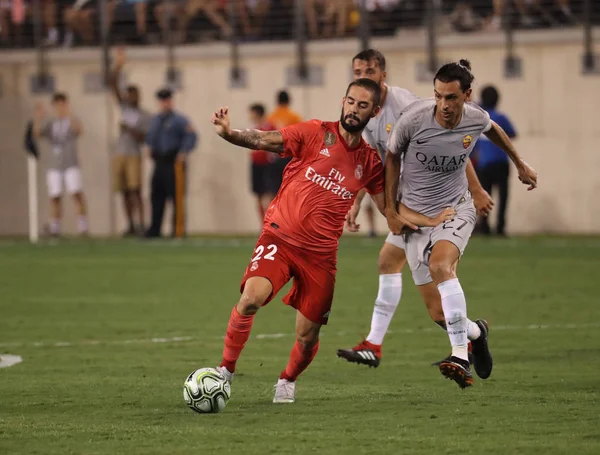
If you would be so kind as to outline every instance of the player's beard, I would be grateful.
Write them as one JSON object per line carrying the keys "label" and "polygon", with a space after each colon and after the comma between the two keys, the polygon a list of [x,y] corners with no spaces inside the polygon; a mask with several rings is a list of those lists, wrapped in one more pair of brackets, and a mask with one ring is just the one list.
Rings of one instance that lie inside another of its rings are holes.
{"label": "player's beard", "polygon": [[[369,118],[361,122],[357,116],[350,114],[345,116],[342,108],[342,112],[340,118],[340,123],[344,129],[349,133],[356,133],[361,131],[365,128],[368,123],[370,119]],[[350,124],[346,122],[346,118],[352,118],[358,122],[356,125]]]}

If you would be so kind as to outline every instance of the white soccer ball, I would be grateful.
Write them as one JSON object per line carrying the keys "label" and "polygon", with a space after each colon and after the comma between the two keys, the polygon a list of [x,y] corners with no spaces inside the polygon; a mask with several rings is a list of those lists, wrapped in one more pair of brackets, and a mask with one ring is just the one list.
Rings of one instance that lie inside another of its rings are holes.
{"label": "white soccer ball", "polygon": [[193,410],[199,413],[216,413],[222,411],[225,407],[230,398],[231,392],[231,388],[229,383],[223,375],[215,368],[201,368],[191,373],[185,381],[183,389],[183,394],[186,404]]}

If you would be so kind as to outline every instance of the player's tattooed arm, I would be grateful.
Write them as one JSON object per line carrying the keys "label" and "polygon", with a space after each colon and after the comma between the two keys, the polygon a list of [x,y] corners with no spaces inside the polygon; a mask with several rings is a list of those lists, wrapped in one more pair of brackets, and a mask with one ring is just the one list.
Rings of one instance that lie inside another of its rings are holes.
{"label": "player's tattooed arm", "polygon": [[244,130],[230,130],[228,134],[221,136],[227,141],[235,145],[255,150],[262,150],[275,153],[280,153],[284,151],[283,135],[278,131],[261,131],[253,129],[246,129]]}
{"label": "player's tattooed arm", "polygon": [[537,173],[530,165],[523,160],[516,150],[510,139],[504,130],[495,122],[491,121],[491,127],[488,131],[484,133],[490,141],[502,149],[508,156],[517,168],[519,179],[522,183],[529,185],[528,191],[537,187]]}
{"label": "player's tattooed arm", "polygon": [[278,131],[261,131],[253,129],[238,130],[230,128],[230,121],[227,107],[222,107],[213,114],[211,120],[218,135],[229,142],[235,145],[255,150],[262,150],[276,153],[280,153],[284,151],[284,143],[282,134]]}

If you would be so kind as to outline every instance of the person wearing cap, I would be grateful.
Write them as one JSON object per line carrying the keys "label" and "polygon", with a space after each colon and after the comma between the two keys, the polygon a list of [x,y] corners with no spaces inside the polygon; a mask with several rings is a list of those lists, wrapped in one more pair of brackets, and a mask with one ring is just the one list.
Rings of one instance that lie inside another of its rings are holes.
{"label": "person wearing cap", "polygon": [[168,198],[174,203],[173,229],[173,237],[183,237],[185,233],[184,195],[185,191],[185,172],[187,156],[196,146],[197,136],[188,119],[174,110],[173,103],[173,94],[170,89],[165,88],[158,91],[156,95],[160,112],[152,118],[146,138],[146,142],[150,149],[152,158],[155,164],[151,184],[151,194],[152,216],[151,225],[145,236],[151,238],[160,237],[165,205]]}

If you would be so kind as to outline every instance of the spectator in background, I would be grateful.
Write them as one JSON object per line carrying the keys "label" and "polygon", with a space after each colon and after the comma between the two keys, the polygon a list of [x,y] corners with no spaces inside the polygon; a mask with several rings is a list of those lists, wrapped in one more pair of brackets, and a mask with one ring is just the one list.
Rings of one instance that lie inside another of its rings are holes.
{"label": "spectator in background", "polygon": [[29,7],[25,2],[25,0],[0,0],[0,40],[3,46],[9,43],[11,37],[17,34],[16,30],[22,25],[28,12]]}
{"label": "spectator in background", "polygon": [[47,36],[46,45],[55,45],[58,43],[59,37],[57,26],[56,24],[57,20],[57,0],[41,0],[43,20],[47,30]]}
{"label": "spectator in background", "polygon": [[543,24],[550,25],[556,25],[560,22],[565,23],[574,23],[575,20],[570,7],[570,0],[555,0],[556,15],[551,14],[544,6],[541,0],[493,0],[493,13],[489,21],[488,28],[492,30],[498,30],[502,28],[503,20],[508,2],[512,1],[515,8],[518,14],[518,21],[521,26],[528,28],[538,26]]}
{"label": "spectator in background", "polygon": [[345,37],[348,30],[350,13],[355,7],[353,0],[305,0],[305,8],[309,34],[312,39],[320,38]]}
{"label": "spectator in background", "polygon": [[263,28],[264,22],[267,18],[271,7],[271,0],[236,0],[238,17],[240,17],[243,32],[246,37],[255,38],[263,35]]}
{"label": "spectator in background", "polygon": [[110,76],[110,86],[121,110],[120,132],[113,159],[113,179],[115,191],[122,193],[125,212],[129,225],[126,236],[143,235],[144,231],[144,214],[141,190],[142,158],[141,150],[149,127],[150,117],[148,113],[140,108],[140,96],[138,87],[130,84],[123,93],[119,87],[119,81],[121,70],[125,64],[126,60],[124,49],[120,48],[117,52],[115,66]]}
{"label": "spectator in background", "polygon": [[282,91],[278,92],[276,102],[277,106],[269,116],[267,121],[271,124],[278,130],[287,126],[302,122],[302,117],[290,108],[291,101],[289,93],[283,89]]}
{"label": "spectator in background", "polygon": [[139,44],[143,44],[147,42],[147,14],[148,0],[117,0],[117,4],[113,15],[113,19],[118,20],[124,17],[129,21],[129,17],[130,11],[133,11],[135,15],[136,30],[135,37],[131,36],[133,42]]}
{"label": "spectator in background", "polygon": [[154,13],[163,34],[163,38],[166,42],[166,34],[169,26],[168,21],[167,12],[170,7],[172,16],[175,20],[176,25],[174,29],[175,35],[174,43],[182,43],[186,41],[189,23],[201,12],[207,17],[209,21],[215,25],[220,29],[222,36],[227,37],[232,36],[233,30],[226,18],[224,7],[226,6],[218,0],[164,0],[155,6]]}
{"label": "spectator in background", "polygon": [[[279,188],[278,182],[282,178],[276,175],[278,170],[274,168],[272,153],[261,150],[253,150],[251,153],[251,179],[252,191],[256,198],[258,212],[261,225],[269,205],[274,198]],[[265,107],[261,104],[254,104],[249,107],[249,118],[252,128],[262,131],[270,131],[275,130],[274,126],[267,121],[265,114]]]}
{"label": "spectator in background", "polygon": [[[277,95],[277,106],[269,116],[267,120],[269,124],[273,125],[274,129],[278,130],[288,126],[302,122],[302,117],[290,108],[291,101],[288,91],[282,90]],[[273,169],[272,174],[275,181],[276,193],[281,185],[283,173],[286,166],[291,161],[290,157],[282,157],[274,156],[274,161],[271,165]]]}
{"label": "spectator in background", "polygon": [[197,137],[187,118],[180,114],[175,112],[172,98],[174,93],[169,89],[162,89],[157,92],[157,96],[160,112],[152,118],[146,140],[151,152],[155,165],[151,183],[152,223],[146,234],[147,238],[160,238],[165,205],[168,198],[174,202],[173,218],[173,237],[181,237],[185,236],[185,217],[184,208],[186,162],[188,156],[196,146]]}
{"label": "spectator in background", "polygon": [[[509,160],[507,155],[483,134],[477,143],[476,170],[483,189],[491,195],[493,187],[497,189],[499,194],[498,217],[496,228],[497,235],[505,236],[506,215],[509,181]],[[506,115],[496,110],[499,100],[499,94],[496,88],[490,85],[482,88],[480,106],[489,113],[491,119],[501,127],[511,139],[516,138],[517,134],[512,124]],[[491,231],[487,217],[482,217],[479,221],[478,231],[483,234],[489,235]]]}
{"label": "spectator in background", "polygon": [[67,96],[62,93],[57,93],[53,96],[52,103],[56,114],[53,118],[47,119],[45,109],[42,104],[37,104],[34,116],[33,131],[34,137],[47,139],[51,146],[50,166],[47,172],[47,186],[51,204],[51,218],[49,227],[51,236],[60,236],[60,222],[62,215],[61,199],[63,191],[63,181],[67,190],[72,196],[75,204],[78,217],[78,231],[82,234],[87,233],[88,229],[85,201],[83,190],[82,177],[78,162],[77,149],[77,140],[83,131],[81,124],[71,113]]}
{"label": "spectator in background", "polygon": [[[94,44],[95,32],[95,23],[94,19],[97,13],[97,3],[93,0],[76,0],[71,7],[66,8],[63,13],[64,20],[66,27],[64,42],[64,46],[68,47],[72,46],[76,35],[87,45]],[[107,4],[108,22],[110,24],[114,15],[117,0],[109,0]]]}

